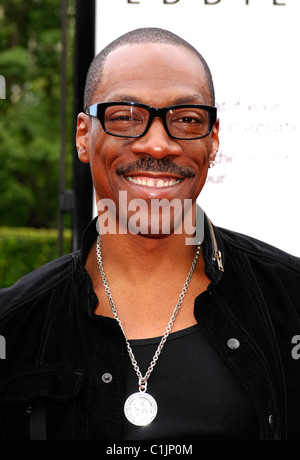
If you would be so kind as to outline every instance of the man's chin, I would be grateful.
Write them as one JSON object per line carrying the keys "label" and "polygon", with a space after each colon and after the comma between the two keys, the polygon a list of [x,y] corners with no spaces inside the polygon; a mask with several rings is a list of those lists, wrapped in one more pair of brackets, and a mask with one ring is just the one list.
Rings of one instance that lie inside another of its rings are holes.
{"label": "man's chin", "polygon": [[164,238],[169,235],[174,234],[189,234],[193,232],[193,224],[195,220],[195,215],[193,219],[193,200],[176,198],[170,200],[166,199],[160,200],[156,199],[148,200],[140,199],[128,200],[128,196],[126,191],[121,191],[117,205],[110,199],[103,199],[98,201],[97,205],[99,226],[102,234],[108,233],[113,234],[124,234],[129,233],[135,235],[139,235],[151,238]]}

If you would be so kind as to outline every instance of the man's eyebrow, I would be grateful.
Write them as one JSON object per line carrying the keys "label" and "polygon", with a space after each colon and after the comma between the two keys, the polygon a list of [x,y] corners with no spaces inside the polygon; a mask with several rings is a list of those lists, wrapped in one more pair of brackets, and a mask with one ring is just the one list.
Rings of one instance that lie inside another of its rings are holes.
{"label": "man's eyebrow", "polygon": [[[205,104],[205,102],[203,98],[202,98],[200,94],[194,94],[196,95],[191,95],[181,96],[172,101],[173,102],[168,105],[173,105],[192,104]],[[113,99],[114,102],[128,102],[141,103],[141,100],[135,97],[136,96],[125,95],[119,94],[121,95],[116,95]]]}
{"label": "man's eyebrow", "polygon": [[187,104],[203,104],[205,103],[201,95],[196,94],[196,95],[187,96],[183,96],[175,99],[174,101],[174,105]]}
{"label": "man's eyebrow", "polygon": [[112,98],[113,103],[114,102],[131,102],[140,103],[141,101],[135,97],[134,96],[124,95],[118,95]]}

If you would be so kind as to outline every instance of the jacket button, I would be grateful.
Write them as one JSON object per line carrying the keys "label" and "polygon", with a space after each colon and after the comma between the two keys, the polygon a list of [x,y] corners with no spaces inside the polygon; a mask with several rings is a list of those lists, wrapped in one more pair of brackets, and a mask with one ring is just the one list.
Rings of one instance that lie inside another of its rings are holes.
{"label": "jacket button", "polygon": [[106,373],[102,375],[102,381],[105,383],[109,383],[111,382],[113,378],[111,374],[110,373]]}
{"label": "jacket button", "polygon": [[229,348],[234,350],[235,349],[239,348],[240,344],[240,343],[237,339],[233,338],[232,338],[228,340],[227,345]]}

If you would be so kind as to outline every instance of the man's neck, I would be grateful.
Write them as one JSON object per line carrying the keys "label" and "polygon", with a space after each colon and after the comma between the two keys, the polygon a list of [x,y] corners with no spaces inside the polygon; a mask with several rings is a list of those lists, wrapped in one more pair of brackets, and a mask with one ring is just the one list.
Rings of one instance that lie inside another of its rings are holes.
{"label": "man's neck", "polygon": [[[196,247],[186,245],[184,235],[173,235],[163,238],[150,239],[135,235],[103,235],[101,247],[103,266],[117,310],[128,338],[137,338],[156,337],[163,334],[177,302],[196,252]],[[195,297],[204,290],[210,282],[204,272],[204,263],[201,253],[179,315],[171,331],[179,330],[192,325],[196,322],[193,314]],[[111,308],[104,290],[98,266],[95,243],[92,247],[87,260],[86,267],[92,279],[94,288],[99,301],[96,311],[98,315],[113,317]]]}
{"label": "man's neck", "polygon": [[152,274],[165,273],[165,270],[171,270],[178,265],[179,260],[181,267],[189,267],[195,255],[196,246],[185,245],[186,238],[185,235],[179,235],[175,234],[162,237],[147,237],[139,235],[125,234],[127,235],[103,235],[101,238],[101,245],[103,257],[103,262],[108,269],[112,269],[123,272],[126,277],[136,279],[140,277],[144,279],[145,273],[148,277]]}

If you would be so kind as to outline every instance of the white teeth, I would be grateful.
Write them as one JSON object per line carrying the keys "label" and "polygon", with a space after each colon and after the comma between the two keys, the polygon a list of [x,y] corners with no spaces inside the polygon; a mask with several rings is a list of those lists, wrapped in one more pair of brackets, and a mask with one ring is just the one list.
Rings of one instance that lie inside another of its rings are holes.
{"label": "white teeth", "polygon": [[151,187],[161,188],[171,186],[173,186],[180,182],[180,179],[162,180],[164,179],[156,179],[148,178],[150,179],[145,178],[141,179],[139,178],[135,178],[128,176],[127,179],[128,180],[133,183],[137,185],[141,185]]}
{"label": "white teeth", "polygon": [[147,186],[152,187],[156,186],[155,185],[155,182],[151,179],[147,181]]}

